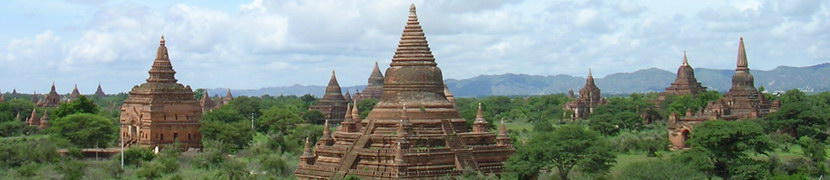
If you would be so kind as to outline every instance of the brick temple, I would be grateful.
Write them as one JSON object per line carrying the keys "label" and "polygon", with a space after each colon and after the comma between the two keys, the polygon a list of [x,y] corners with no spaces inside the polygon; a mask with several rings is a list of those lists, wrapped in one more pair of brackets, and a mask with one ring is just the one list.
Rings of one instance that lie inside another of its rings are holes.
{"label": "brick temple", "polygon": [[359,101],[365,99],[380,99],[383,93],[384,77],[379,68],[377,61],[374,66],[373,70],[369,76],[367,85],[363,91],[355,94],[354,101]]}
{"label": "brick temple", "polygon": [[97,97],[102,98],[100,97],[105,97],[106,95],[103,90],[100,83],[99,83],[97,87],[96,92],[93,94]]}
{"label": "brick temple", "polygon": [[[564,106],[565,110],[573,111],[568,118],[572,120],[587,119],[597,106],[602,105],[607,103],[606,99],[601,97],[601,91],[596,85],[590,69],[584,86],[580,91],[577,98],[572,101],[565,104]],[[570,96],[574,96],[573,95],[571,90]]]}
{"label": "brick temple", "polygon": [[185,148],[201,148],[200,122],[202,115],[202,109],[198,101],[194,98],[194,94],[190,86],[185,86],[177,82],[165,43],[164,37],[162,36],[155,60],[149,72],[149,77],[145,83],[133,87],[121,108],[121,115],[120,120],[121,128],[120,137],[126,146],[156,147],[179,142]]}
{"label": "brick temple", "polygon": [[436,63],[417,17],[414,4],[410,6],[408,19],[400,41],[384,80],[383,94],[378,103],[365,119],[360,120],[355,105],[352,109],[351,119],[347,118],[333,133],[325,129],[321,138],[312,149],[308,140],[295,174],[298,179],[341,179],[349,175],[354,175],[363,179],[436,179],[440,177],[458,175],[465,169],[496,174],[502,172],[504,162],[515,151],[503,125],[499,129],[499,133],[489,132],[483,119],[472,130],[445,96],[442,74]]}
{"label": "brick temple", "polygon": [[669,139],[673,148],[678,149],[687,148],[686,142],[693,131],[694,126],[705,121],[718,119],[729,120],[735,120],[753,118],[762,118],[771,112],[775,112],[780,106],[780,102],[776,101],[772,102],[764,97],[763,93],[756,89],[754,85],[754,78],[750,73],[743,37],[739,42],[736,71],[732,78],[732,85],[729,91],[719,99],[715,101],[707,103],[706,107],[700,112],[693,112],[689,109],[683,118],[674,112],[670,116],[668,122]]}
{"label": "brick temple", "polygon": [[32,98],[33,98],[33,102],[36,102],[37,107],[56,107],[60,105],[61,100],[61,96],[56,92],[55,83],[53,82],[49,93],[43,98],[36,101],[35,100],[36,96],[37,96],[35,92]]}
{"label": "brick temple", "polygon": [[677,71],[676,80],[669,87],[665,88],[665,91],[660,93],[658,100],[663,101],[667,96],[678,95],[691,95],[693,96],[704,92],[708,89],[703,86],[696,80],[694,70],[688,62],[688,59],[684,51],[682,62],[680,66]]}
{"label": "brick temple", "polygon": [[343,95],[334,71],[333,71],[329,82],[326,88],[325,93],[323,97],[317,104],[310,107],[310,110],[315,110],[320,111],[324,115],[325,119],[337,123],[342,122],[347,112],[346,110],[349,103],[346,100]]}

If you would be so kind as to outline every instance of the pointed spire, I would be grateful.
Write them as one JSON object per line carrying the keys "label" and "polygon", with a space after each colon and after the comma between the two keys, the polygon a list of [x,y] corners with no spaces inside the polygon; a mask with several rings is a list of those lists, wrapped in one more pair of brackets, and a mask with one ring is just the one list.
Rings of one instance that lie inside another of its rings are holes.
{"label": "pointed spire", "polygon": [[436,66],[435,59],[430,49],[422,28],[418,20],[415,4],[410,5],[408,20],[404,30],[396,52],[393,57],[391,66],[404,66],[412,64],[415,65]]}
{"label": "pointed spire", "polygon": [[478,107],[477,110],[475,123],[479,123],[482,122],[486,123],[485,119],[484,118],[482,107],[482,103],[478,103]]}
{"label": "pointed spire", "polygon": [[373,85],[378,86],[382,86],[384,83],[384,77],[380,70],[377,62],[375,62],[372,73],[371,73],[369,78],[368,79],[368,85],[366,86],[371,86]]}
{"label": "pointed spire", "polygon": [[224,98],[224,100],[227,104],[228,103],[234,99],[233,94],[232,96],[231,90],[229,87],[226,92],[226,94]]}
{"label": "pointed spire", "polygon": [[307,158],[308,157],[313,157],[313,154],[310,145],[310,141],[309,137],[306,137],[305,141],[304,150],[302,155],[301,158],[303,157]]}
{"label": "pointed spire", "polygon": [[149,72],[150,76],[147,80],[148,82],[169,83],[174,83],[178,81],[175,78],[175,73],[176,73],[173,69],[172,64],[169,58],[168,51],[165,45],[165,41],[164,36],[161,36],[160,45],[157,50],[157,55]]}
{"label": "pointed spire", "polygon": [[345,112],[345,113],[344,121],[349,121],[353,120],[351,111],[352,106],[349,104],[347,104],[347,108]]}
{"label": "pointed spire", "polygon": [[347,89],[345,94],[343,95],[345,100],[347,101],[345,102],[349,102],[356,101],[358,100],[353,100],[351,96],[350,91]]}
{"label": "pointed spire", "polygon": [[48,112],[46,111],[44,111],[43,115],[40,119],[40,122],[38,124],[38,128],[40,129],[44,129],[48,127],[49,125],[49,121]]}
{"label": "pointed spire", "polygon": [[318,146],[321,145],[326,145],[326,146],[334,144],[333,143],[333,139],[330,131],[329,120],[325,120],[324,126],[323,133],[319,141],[318,142]]}
{"label": "pointed spire", "polygon": [[[586,87],[591,86],[596,86],[595,83],[594,77],[593,77],[591,68],[589,68],[589,72],[587,77],[586,80],[586,85],[585,85]],[[582,96],[582,94],[579,95]]]}
{"label": "pointed spire", "polygon": [[509,137],[507,133],[507,130],[503,119],[502,119],[499,125],[498,129],[498,133],[496,139],[496,145],[499,146],[509,146],[513,144],[511,144],[511,140]]}
{"label": "pointed spire", "polygon": [[40,123],[36,121],[38,121],[36,109],[33,109],[31,114],[27,121],[27,124],[30,125],[36,125]]}
{"label": "pointed spire", "polygon": [[53,82],[51,86],[50,93],[50,94],[54,92],[54,93],[58,93],[56,91],[55,83],[54,79]]}
{"label": "pointed spire", "polygon": [[686,51],[684,51],[683,59],[682,62],[681,66],[690,66],[688,62],[687,55],[686,56]]}
{"label": "pointed spire", "polygon": [[355,102],[351,103],[353,104],[353,107],[351,109],[352,118],[354,119],[356,123],[359,123],[361,121],[360,114],[357,104],[356,100]]}
{"label": "pointed spire", "polygon": [[78,89],[77,84],[75,84],[74,87],[73,91],[70,94],[70,99],[73,100],[79,98],[81,95]]}
{"label": "pointed spire", "polygon": [[739,71],[747,71],[749,70],[748,66],[747,57],[744,44],[743,37],[740,38],[740,39],[738,51],[737,62],[737,66],[736,70]]}
{"label": "pointed spire", "polygon": [[106,95],[103,90],[101,86],[101,83],[99,82],[97,89],[95,93],[95,95],[99,97],[103,97],[106,96]]}

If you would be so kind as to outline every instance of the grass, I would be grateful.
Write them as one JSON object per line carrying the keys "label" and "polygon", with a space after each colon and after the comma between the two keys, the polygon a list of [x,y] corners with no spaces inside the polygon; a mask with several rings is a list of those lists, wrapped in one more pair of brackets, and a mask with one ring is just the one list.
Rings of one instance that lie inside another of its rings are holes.
{"label": "grass", "polygon": [[508,130],[519,131],[524,130],[531,131],[533,130],[533,126],[531,123],[525,122],[511,122],[509,123],[505,123],[505,125]]}

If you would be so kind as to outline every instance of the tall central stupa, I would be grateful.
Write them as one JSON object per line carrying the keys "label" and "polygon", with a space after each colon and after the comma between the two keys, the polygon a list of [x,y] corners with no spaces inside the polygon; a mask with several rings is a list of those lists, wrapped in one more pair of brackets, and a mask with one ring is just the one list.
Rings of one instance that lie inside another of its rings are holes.
{"label": "tall central stupa", "polygon": [[384,79],[383,95],[379,102],[364,120],[358,118],[356,106],[352,110],[353,115],[345,119],[333,134],[326,128],[321,139],[315,144],[313,152],[308,142],[295,174],[300,179],[341,179],[349,175],[354,175],[364,179],[434,179],[440,177],[456,175],[467,169],[489,173],[501,173],[503,164],[515,150],[502,124],[497,133],[489,132],[487,122],[482,117],[478,117],[472,130],[444,95],[444,85],[441,71],[436,64],[416,15],[415,6],[411,4],[408,20],[397,49]]}

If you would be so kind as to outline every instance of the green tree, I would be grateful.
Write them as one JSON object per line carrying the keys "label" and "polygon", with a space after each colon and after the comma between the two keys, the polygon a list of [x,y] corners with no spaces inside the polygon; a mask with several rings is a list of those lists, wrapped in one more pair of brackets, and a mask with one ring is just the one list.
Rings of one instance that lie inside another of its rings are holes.
{"label": "green tree", "polygon": [[246,117],[250,117],[252,115],[255,117],[260,117],[262,114],[261,110],[260,112],[261,106],[261,100],[257,98],[244,96],[239,96],[241,97],[237,97],[232,101],[230,103],[230,107],[234,109],[240,114]]}
{"label": "green tree", "polygon": [[83,113],[78,114],[72,114],[65,117],[56,119],[50,122],[50,126],[47,131],[57,136],[65,138],[73,144],[83,148],[102,147],[106,147],[117,138],[117,128],[112,121],[98,115]]}
{"label": "green tree", "polygon": [[70,160],[65,160],[56,167],[54,168],[63,175],[63,179],[74,180],[81,179],[84,175],[84,169],[88,166],[84,163],[77,160],[76,160],[68,159]]}
{"label": "green tree", "polygon": [[303,119],[295,112],[280,108],[274,107],[264,111],[264,112],[260,118],[258,118],[257,125],[257,131],[265,133],[272,132],[281,132],[285,133],[289,130],[294,128],[298,124],[302,123]]}
{"label": "green tree", "polygon": [[322,124],[325,122],[325,118],[324,114],[319,111],[315,110],[311,110],[306,112],[302,115],[303,119],[306,123],[317,124]]}
{"label": "green tree", "polygon": [[201,121],[201,125],[200,129],[203,140],[214,140],[223,142],[231,145],[231,151],[242,149],[248,145],[251,141],[253,137],[254,132],[250,125],[250,122],[241,121],[228,123],[219,121],[207,120]]}
{"label": "green tree", "polygon": [[826,151],[827,146],[823,143],[816,140],[807,136],[799,138],[798,143],[802,148],[804,156],[808,158],[816,165],[816,169],[818,170],[817,174],[823,174],[825,171]]}
{"label": "green tree", "polygon": [[360,116],[361,119],[365,119],[374,107],[379,101],[378,99],[374,99],[370,98],[368,99],[363,99],[357,102],[359,112]]}
{"label": "green tree", "polygon": [[632,163],[622,168],[621,179],[655,180],[692,180],[705,179],[708,177],[701,172],[687,165],[671,161],[658,159],[648,159],[648,160]]}
{"label": "green tree", "polygon": [[748,121],[733,121],[714,120],[707,121],[696,126],[691,138],[689,142],[691,146],[704,152],[711,161],[714,166],[714,174],[728,180],[734,173],[734,168],[744,165],[739,163],[746,162],[752,153],[765,154],[772,150],[772,146],[767,135],[764,132],[762,127],[755,123]]}
{"label": "green tree", "polygon": [[518,157],[523,159],[535,158],[543,164],[548,164],[557,169],[561,180],[566,180],[571,170],[577,165],[580,171],[588,173],[600,173],[607,172],[616,160],[611,148],[598,132],[586,129],[582,126],[572,125],[566,125],[557,128],[551,133],[544,133],[536,134],[525,147],[528,152],[520,152],[524,157]]}
{"label": "green tree", "polygon": [[53,115],[53,118],[60,118],[75,114],[81,113],[96,114],[99,112],[97,105],[90,99],[85,96],[80,96],[79,98],[74,100],[69,103],[65,103],[60,105],[51,115]]}

